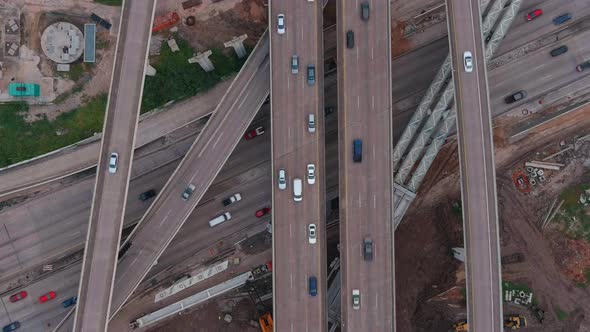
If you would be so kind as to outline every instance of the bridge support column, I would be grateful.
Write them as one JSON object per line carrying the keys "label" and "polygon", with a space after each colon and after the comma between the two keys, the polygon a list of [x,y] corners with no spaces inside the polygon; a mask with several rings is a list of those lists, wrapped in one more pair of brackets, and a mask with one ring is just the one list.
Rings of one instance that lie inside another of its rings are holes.
{"label": "bridge support column", "polygon": [[212,54],[211,50],[208,50],[203,53],[198,53],[194,56],[193,57],[188,59],[189,64],[190,63],[199,63],[203,70],[207,72],[210,72],[214,70],[214,66],[212,62],[209,60],[209,56]]}
{"label": "bridge support column", "polygon": [[248,54],[247,53],[243,44],[243,40],[247,39],[247,34],[245,34],[238,37],[235,37],[231,40],[225,43],[224,44],[225,47],[233,47],[238,57],[238,58],[242,58],[246,56]]}

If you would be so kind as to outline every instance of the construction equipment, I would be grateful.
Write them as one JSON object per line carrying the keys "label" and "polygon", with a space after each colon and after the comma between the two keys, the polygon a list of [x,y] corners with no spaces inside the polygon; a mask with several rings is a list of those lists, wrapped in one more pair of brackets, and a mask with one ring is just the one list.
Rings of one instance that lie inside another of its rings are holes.
{"label": "construction equipment", "polygon": [[[527,326],[526,318],[522,315],[506,315],[504,319],[504,328],[515,329],[519,329]],[[467,320],[461,320],[456,323],[453,326],[452,332],[467,332],[469,326]]]}
{"label": "construction equipment", "polygon": [[505,315],[504,326],[506,328],[515,329],[519,329],[527,326],[527,322],[525,317],[521,315],[507,315],[506,317]]}
{"label": "construction equipment", "polygon": [[506,255],[501,257],[501,264],[504,265],[512,264],[516,263],[520,263],[525,261],[525,257],[523,253],[514,253],[516,254]]}

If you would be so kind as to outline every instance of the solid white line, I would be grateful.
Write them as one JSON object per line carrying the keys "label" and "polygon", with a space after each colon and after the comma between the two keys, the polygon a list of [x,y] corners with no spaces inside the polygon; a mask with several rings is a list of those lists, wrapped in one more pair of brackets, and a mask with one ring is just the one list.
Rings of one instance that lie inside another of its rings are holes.
{"label": "solid white line", "polygon": [[375,97],[373,94],[372,99],[372,108],[374,111],[375,105]]}
{"label": "solid white line", "polygon": [[215,149],[216,145],[218,144],[220,140],[223,135],[223,132],[219,134],[217,138],[217,139],[213,145],[211,149]]}

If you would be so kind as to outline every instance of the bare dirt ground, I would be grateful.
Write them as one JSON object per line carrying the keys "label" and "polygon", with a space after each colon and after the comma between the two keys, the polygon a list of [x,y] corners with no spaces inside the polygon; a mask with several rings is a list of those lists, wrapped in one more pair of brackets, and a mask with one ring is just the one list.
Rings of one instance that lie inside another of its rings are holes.
{"label": "bare dirt ground", "polygon": [[[590,331],[590,320],[588,316],[590,305],[590,293],[580,283],[586,281],[583,271],[590,266],[590,245],[583,240],[573,240],[566,237],[551,225],[542,231],[539,225],[551,202],[564,189],[587,178],[588,171],[587,167],[589,156],[570,159],[565,168],[551,176],[551,182],[537,187],[529,194],[523,194],[517,190],[512,181],[512,173],[519,168],[524,168],[524,162],[555,152],[560,141],[572,142],[573,138],[590,133],[590,106],[586,106],[535,130],[522,140],[509,144],[507,139],[514,125],[514,118],[503,117],[494,121],[499,209],[501,228],[501,248],[503,256],[521,251],[526,257],[525,262],[503,267],[503,280],[525,284],[532,289],[541,309],[545,310],[546,319],[541,325],[526,308],[505,304],[504,313],[523,313],[528,319],[529,327],[525,331]],[[442,150],[430,171],[414,203],[403,222],[396,231],[397,328],[401,331],[446,331],[454,321],[465,317],[465,308],[460,289],[464,286],[463,265],[450,257],[450,248],[463,245],[461,219],[453,209],[452,204],[460,199],[457,151],[456,143],[451,140]],[[559,317],[558,311],[566,314]]]}
{"label": "bare dirt ground", "polygon": [[263,5],[263,0],[225,0],[215,3],[208,0],[204,0],[203,4],[186,10],[182,9],[182,0],[164,0],[158,2],[156,15],[161,15],[169,11],[176,11],[184,22],[189,15],[195,18],[195,24],[191,26],[184,24],[178,24],[180,36],[188,41],[192,47],[201,52],[213,48],[224,48],[223,44],[236,36],[247,34],[248,38],[244,43],[249,46],[253,46],[265,30],[267,25],[267,17],[268,8]]}

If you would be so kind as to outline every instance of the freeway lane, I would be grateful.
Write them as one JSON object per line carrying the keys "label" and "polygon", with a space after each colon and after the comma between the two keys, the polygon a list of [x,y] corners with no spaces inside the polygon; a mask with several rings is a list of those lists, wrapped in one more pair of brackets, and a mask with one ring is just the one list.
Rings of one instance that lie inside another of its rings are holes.
{"label": "freeway lane", "polygon": [[[89,332],[99,332],[106,331],[120,241],[134,149],[135,137],[142,97],[145,65],[147,59],[156,0],[148,1],[124,1],[109,95],[106,114],[92,207],[87,235],[78,300],[74,321],[74,331]],[[112,170],[112,153],[118,153],[118,160]]]}
{"label": "freeway lane", "polygon": [[[269,27],[271,42],[271,97],[273,200],[273,320],[276,331],[323,331],[327,329],[326,298],[325,185],[324,150],[324,116],[323,111],[324,73],[323,68],[322,3],[318,2],[283,0],[271,0],[269,12],[270,22]],[[293,181],[296,177],[302,180],[302,201],[294,202]],[[286,172],[287,187],[284,191],[278,188],[277,183],[279,168]],[[315,164],[315,183],[311,184],[306,180],[307,164]],[[285,34],[277,33],[277,17],[280,13],[285,15]],[[313,245],[308,238],[308,226],[313,223],[316,228],[316,241]],[[309,280],[313,276],[317,281],[317,295],[310,296]],[[315,84],[309,85],[307,66],[314,66]],[[298,57],[298,74],[292,74],[291,61],[293,54]],[[308,117],[311,113],[315,118],[315,132],[308,132]]]}
{"label": "freeway lane", "polygon": [[[392,191],[393,186],[392,155],[391,88],[390,1],[368,1],[370,12],[368,20],[361,19],[360,3],[355,0],[338,1],[337,11],[339,72],[338,97],[340,109],[339,118],[340,202],[340,247],[342,279],[341,303],[343,331],[395,331],[394,249]],[[361,162],[353,162],[353,140],[362,139]],[[373,260],[364,260],[363,245],[365,239],[373,242]],[[360,291],[360,304],[358,308],[353,307],[352,290]],[[348,44],[346,35],[354,32],[354,47]]]}
{"label": "freeway lane", "polygon": [[[145,276],[193,210],[241,138],[247,127],[268,95],[268,85],[269,62],[265,52],[255,51],[269,47],[266,33],[253,51],[207,124],[162,191],[150,207],[127,241],[133,244],[119,263],[118,272],[115,278],[115,287],[111,315],[118,311]],[[187,201],[181,200],[181,195],[190,183],[195,185],[195,191]]]}
{"label": "freeway lane", "polygon": [[[492,136],[491,111],[489,102],[484,48],[481,27],[478,0],[467,1],[449,0],[447,9],[452,62],[456,98],[459,154],[460,158],[461,186],[463,205],[464,237],[466,253],[467,312],[470,331],[500,332],[503,330],[499,233],[493,141]],[[463,58],[465,50],[473,53],[474,65],[473,72],[468,73],[464,67]]]}

